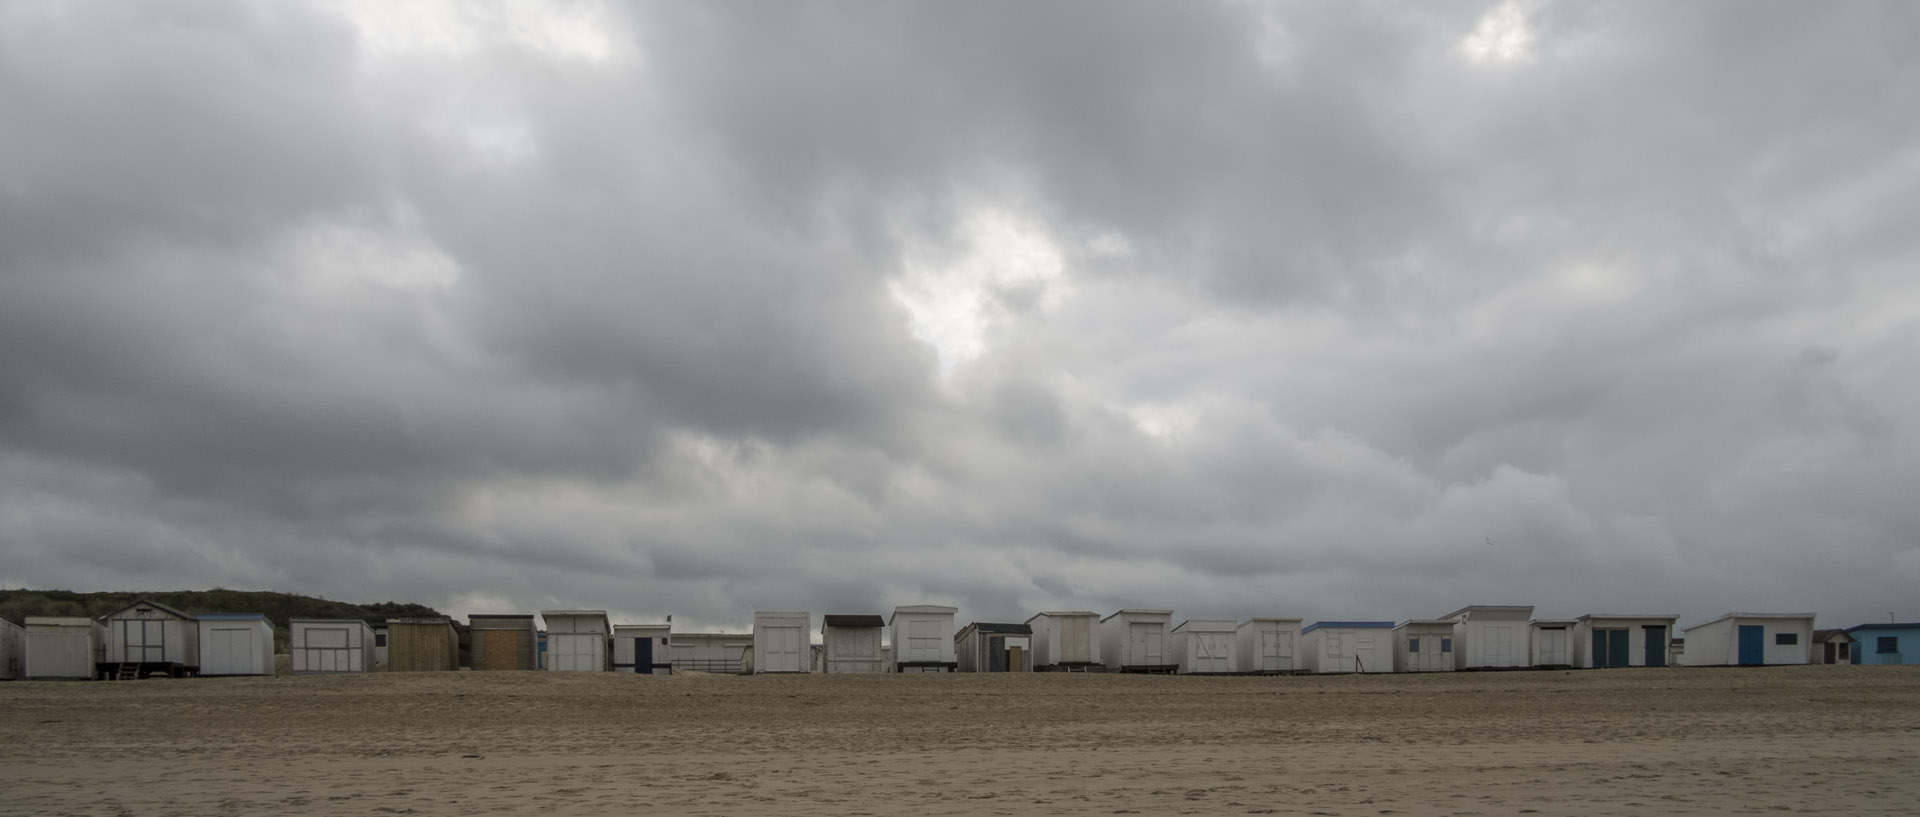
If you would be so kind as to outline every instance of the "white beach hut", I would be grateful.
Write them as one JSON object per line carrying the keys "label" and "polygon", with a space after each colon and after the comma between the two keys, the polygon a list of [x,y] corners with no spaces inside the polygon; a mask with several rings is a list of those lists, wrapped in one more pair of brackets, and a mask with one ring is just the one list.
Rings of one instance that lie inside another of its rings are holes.
{"label": "white beach hut", "polygon": [[1168,643],[1172,610],[1122,609],[1102,619],[1100,625],[1101,651],[1110,667],[1121,672],[1173,672],[1177,670],[1175,652]]}
{"label": "white beach hut", "polygon": [[888,627],[895,653],[894,670],[904,673],[953,672],[958,668],[954,642],[957,608],[939,605],[904,605],[896,607],[888,620]]}
{"label": "white beach hut", "polygon": [[364,621],[357,619],[329,619],[297,618],[289,620],[289,643],[290,673],[297,675],[369,672],[376,665],[374,630]]}
{"label": "white beach hut", "polygon": [[954,637],[959,672],[1031,672],[1033,667],[1032,628],[1027,624],[972,622],[961,629]]}
{"label": "white beach hut", "polygon": [[23,677],[28,680],[92,679],[98,676],[98,665],[104,658],[108,634],[105,625],[88,617],[51,617],[29,616],[24,619],[25,635],[23,665]]}
{"label": "white beach hut", "polygon": [[1453,621],[1453,655],[1456,669],[1509,669],[1530,667],[1533,663],[1529,648],[1531,631],[1529,624],[1533,611],[1533,606],[1472,605],[1460,609],[1439,618]]}
{"label": "white beach hut", "polygon": [[756,612],[754,617],[752,671],[756,674],[779,673],[806,673],[810,671],[810,640],[808,636],[810,621],[810,612]]}
{"label": "white beach hut", "polygon": [[716,632],[712,633],[674,633],[670,646],[672,668],[676,673],[688,671],[712,673],[737,674],[742,672],[754,648],[754,636],[750,633],[735,633]]}
{"label": "white beach hut", "polygon": [[1810,659],[1812,663],[1832,665],[1852,663],[1852,652],[1856,645],[1851,635],[1845,629],[1822,629],[1814,631]]}
{"label": "white beach hut", "polygon": [[1236,622],[1232,620],[1187,620],[1176,626],[1170,631],[1175,663],[1180,674],[1230,674],[1236,671],[1235,643]]}
{"label": "white beach hut", "polygon": [[1574,666],[1582,668],[1666,667],[1678,616],[1666,614],[1590,614],[1578,618],[1570,635],[1574,656]]}
{"label": "white beach hut", "polygon": [[22,678],[25,628],[6,619],[0,619],[0,680],[13,680]]}
{"label": "white beach hut", "polygon": [[610,665],[608,647],[612,632],[610,622],[605,610],[556,610],[540,612],[548,637],[547,669],[553,671],[607,671]]}
{"label": "white beach hut", "polygon": [[1438,672],[1455,670],[1454,621],[1448,619],[1408,620],[1394,628],[1394,672]]}
{"label": "white beach hut", "polygon": [[1082,671],[1101,666],[1099,615],[1091,611],[1050,611],[1037,614],[1025,622],[1032,630],[1032,664],[1036,670]]}
{"label": "white beach hut", "polygon": [[102,670],[117,679],[144,678],[156,672],[179,678],[199,672],[199,629],[196,617],[150,600],[142,599],[104,617],[108,633],[106,654]]}
{"label": "white beach hut", "polygon": [[671,624],[626,624],[613,626],[613,671],[622,673],[667,675],[672,671],[672,643]]}
{"label": "white beach hut", "polygon": [[851,673],[869,674],[886,672],[888,668],[882,651],[885,620],[878,614],[830,614],[824,616],[821,628],[822,644],[821,672],[830,674]]}
{"label": "white beach hut", "polygon": [[1268,674],[1297,672],[1303,668],[1298,649],[1302,620],[1298,618],[1252,618],[1239,624],[1236,630],[1235,658],[1238,672]]}
{"label": "white beach hut", "polygon": [[1572,641],[1572,634],[1577,624],[1575,620],[1536,620],[1528,621],[1530,646],[1529,650],[1530,660],[1529,666],[1537,668],[1561,668],[1574,666],[1574,653]]}
{"label": "white beach hut", "polygon": [[263,613],[204,613],[197,615],[199,649],[198,674],[204,676],[274,675],[274,631],[271,623]]}
{"label": "white beach hut", "polygon": [[1341,673],[1388,673],[1394,671],[1392,654],[1394,621],[1322,621],[1307,625],[1302,629],[1301,644],[1308,672],[1324,674]]}
{"label": "white beach hut", "polygon": [[1811,613],[1729,613],[1720,617],[1685,629],[1686,651],[1683,657],[1689,666],[1734,666],[1797,665],[1810,663],[1815,615]]}

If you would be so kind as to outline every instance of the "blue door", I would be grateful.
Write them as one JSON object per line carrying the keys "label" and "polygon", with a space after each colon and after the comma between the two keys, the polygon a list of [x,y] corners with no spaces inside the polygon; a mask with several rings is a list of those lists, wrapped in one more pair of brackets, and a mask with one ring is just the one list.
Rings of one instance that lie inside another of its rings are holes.
{"label": "blue door", "polygon": [[1668,645],[1665,626],[1647,626],[1642,628],[1645,638],[1644,655],[1646,667],[1666,667],[1666,662]]}
{"label": "blue door", "polygon": [[1738,630],[1738,664],[1743,665],[1764,665],[1764,627],[1759,625],[1739,625]]}
{"label": "blue door", "polygon": [[653,670],[652,645],[652,638],[634,638],[634,672],[638,674],[652,674]]}
{"label": "blue door", "polygon": [[993,637],[988,639],[988,672],[1006,672],[1005,637]]}

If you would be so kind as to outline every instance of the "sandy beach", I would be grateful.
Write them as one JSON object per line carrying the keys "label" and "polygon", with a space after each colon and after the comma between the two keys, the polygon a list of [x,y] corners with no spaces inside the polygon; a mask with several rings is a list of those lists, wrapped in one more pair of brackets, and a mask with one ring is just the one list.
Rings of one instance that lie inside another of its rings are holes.
{"label": "sandy beach", "polygon": [[0,763],[7,769],[0,813],[36,815],[387,814],[1069,814],[1540,815],[1797,813],[1911,814],[1920,798],[1920,667],[1804,667],[1315,677],[1135,677],[1084,675],[641,677],[604,674],[470,673],[0,684]]}

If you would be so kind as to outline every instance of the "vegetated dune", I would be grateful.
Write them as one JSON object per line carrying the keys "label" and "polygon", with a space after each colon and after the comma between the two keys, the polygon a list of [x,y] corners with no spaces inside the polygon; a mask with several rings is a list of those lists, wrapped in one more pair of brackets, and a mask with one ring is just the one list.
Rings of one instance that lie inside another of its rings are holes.
{"label": "vegetated dune", "polygon": [[0,754],[9,778],[0,813],[65,814],[526,814],[821,814],[1242,813],[1378,815],[1749,813],[1775,806],[1801,813],[1909,813],[1920,792],[1920,667],[1801,667],[1752,669],[1672,669],[1311,677],[1166,677],[1055,675],[652,677],[598,673],[420,673],[125,682],[0,684]]}

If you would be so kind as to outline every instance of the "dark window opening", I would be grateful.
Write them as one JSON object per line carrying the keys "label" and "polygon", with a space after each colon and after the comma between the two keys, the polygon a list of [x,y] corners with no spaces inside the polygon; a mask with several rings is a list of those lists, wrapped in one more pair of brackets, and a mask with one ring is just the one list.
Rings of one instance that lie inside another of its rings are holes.
{"label": "dark window opening", "polygon": [[1797,633],[1777,633],[1775,637],[1775,644],[1781,646],[1786,646],[1797,645]]}
{"label": "dark window opening", "polygon": [[1882,636],[1877,638],[1877,643],[1876,654],[1883,654],[1898,653],[1898,639],[1894,636]]}

